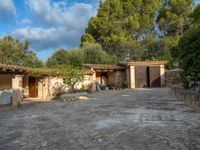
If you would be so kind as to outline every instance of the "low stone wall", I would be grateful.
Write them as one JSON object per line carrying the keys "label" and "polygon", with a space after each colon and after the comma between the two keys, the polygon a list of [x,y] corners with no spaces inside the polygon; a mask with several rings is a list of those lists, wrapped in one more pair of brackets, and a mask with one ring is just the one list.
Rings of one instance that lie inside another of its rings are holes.
{"label": "low stone wall", "polygon": [[181,69],[176,69],[172,70],[166,70],[165,73],[165,86],[167,87],[171,87],[175,85],[180,85],[181,81],[180,72],[181,74]]}
{"label": "low stone wall", "polygon": [[171,90],[171,94],[181,100],[184,100],[186,103],[187,104],[195,108],[200,108],[200,93],[198,93],[194,91],[188,90],[183,89],[179,87],[172,87]]}

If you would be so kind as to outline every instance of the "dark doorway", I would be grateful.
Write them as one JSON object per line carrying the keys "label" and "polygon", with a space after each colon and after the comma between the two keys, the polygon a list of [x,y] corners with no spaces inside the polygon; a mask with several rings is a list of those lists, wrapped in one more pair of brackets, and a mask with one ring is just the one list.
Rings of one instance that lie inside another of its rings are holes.
{"label": "dark doorway", "polygon": [[135,69],[135,87],[137,88],[141,88],[148,87],[148,83],[147,82],[148,78],[147,71],[147,67],[145,66],[136,66]]}
{"label": "dark doorway", "polygon": [[106,72],[97,72],[96,75],[96,79],[99,83],[103,85],[107,85],[108,83],[108,73]]}
{"label": "dark doorway", "polygon": [[37,79],[34,77],[29,77],[29,97],[35,98],[36,96],[37,98]]}
{"label": "dark doorway", "polygon": [[158,66],[136,66],[135,69],[135,86],[136,88],[140,88],[157,87],[161,87],[160,74],[160,67]]}
{"label": "dark doorway", "polygon": [[146,70],[147,82],[147,87],[148,87],[152,86],[150,84],[150,67],[147,67]]}
{"label": "dark doorway", "polygon": [[151,66],[150,69],[150,87],[161,87],[161,83],[160,70],[160,66]]}

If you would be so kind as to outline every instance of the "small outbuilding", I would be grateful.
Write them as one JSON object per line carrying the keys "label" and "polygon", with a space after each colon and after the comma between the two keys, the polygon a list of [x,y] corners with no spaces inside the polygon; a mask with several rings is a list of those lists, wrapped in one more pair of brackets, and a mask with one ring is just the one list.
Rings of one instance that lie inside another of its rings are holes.
{"label": "small outbuilding", "polygon": [[[61,77],[57,76],[53,76],[48,73],[46,75],[45,71],[41,74],[40,72],[40,76],[37,76],[33,75],[33,69],[28,68],[19,66],[13,65],[0,64],[0,105],[9,104],[13,103],[12,102],[13,96],[13,91],[17,90],[21,93],[21,97],[29,99],[40,100],[49,100],[56,96],[56,93],[67,90],[66,85],[64,85],[63,80]],[[56,70],[49,70],[55,74]]]}
{"label": "small outbuilding", "polygon": [[93,73],[91,74],[90,74],[93,84],[98,83],[102,85],[110,85],[117,88],[117,87],[121,86],[122,83],[126,81],[126,70],[124,65],[120,65],[102,64],[83,64],[84,69],[88,70],[89,71]]}
{"label": "small outbuilding", "polygon": [[18,90],[22,92],[23,90],[23,77],[28,75],[27,74],[31,71],[29,70],[31,69],[19,66],[11,65],[0,64],[0,104],[11,104],[12,100],[12,94],[13,90]]}
{"label": "small outbuilding", "polygon": [[112,84],[116,87],[125,86],[125,82],[127,87],[132,88],[145,88],[152,87],[150,88],[159,87],[163,87],[165,82],[165,77],[164,77],[166,61],[130,61],[125,63],[121,63],[117,65],[105,64],[84,64],[83,66],[84,68],[93,72],[94,73],[90,75],[93,82],[97,82],[103,85],[107,85]]}
{"label": "small outbuilding", "polygon": [[165,66],[167,63],[167,61],[131,61],[127,63],[126,62],[127,69],[126,67],[128,83],[130,88],[145,88],[152,87],[150,88],[159,87],[163,87],[165,83],[165,76],[164,78],[165,70]]}

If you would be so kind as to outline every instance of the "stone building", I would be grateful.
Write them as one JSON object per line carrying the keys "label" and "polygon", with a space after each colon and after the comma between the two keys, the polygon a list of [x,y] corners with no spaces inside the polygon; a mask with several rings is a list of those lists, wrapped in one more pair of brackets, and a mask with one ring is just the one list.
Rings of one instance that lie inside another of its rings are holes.
{"label": "stone building", "polygon": [[126,81],[126,71],[124,66],[123,65],[119,65],[101,64],[83,64],[83,67],[87,70],[91,72],[92,74],[89,75],[91,80],[90,80],[93,84],[98,83],[104,85],[112,85],[116,87],[124,81]]}
{"label": "stone building", "polygon": [[18,90],[22,92],[23,92],[23,77],[28,75],[27,74],[31,71],[28,68],[22,67],[11,65],[0,64],[0,104],[10,104],[12,99],[12,91],[14,90]]}
{"label": "stone building", "polygon": [[126,68],[127,74],[128,84],[130,88],[138,88],[153,87],[151,88],[158,87],[163,87],[165,83],[165,76],[164,78],[165,70],[165,65],[168,63],[165,61],[131,61],[127,63],[126,64]]}
{"label": "stone building", "polygon": [[126,83],[127,87],[131,88],[135,88],[156,87],[163,87],[165,83],[164,72],[165,74],[165,67],[166,61],[132,61],[125,63],[121,63],[117,65],[99,64],[83,64],[83,67],[88,70],[93,71],[93,74],[89,75],[91,76],[91,82],[97,82],[104,85],[112,84],[116,87],[121,86],[123,86],[123,83]]}
{"label": "stone building", "polygon": [[66,88],[63,82],[63,79],[59,77],[55,76],[51,76],[44,74],[38,77],[35,77],[31,75],[31,69],[23,67],[12,65],[10,65],[0,64],[0,104],[10,104],[12,101],[12,94],[13,90],[18,90],[20,91],[23,98],[39,100],[48,100],[53,98],[56,94],[56,92],[60,92],[57,90],[66,90]]}
{"label": "stone building", "polygon": [[[81,84],[77,85],[77,90],[83,87],[86,89],[96,90],[96,84],[98,83],[107,87],[111,86],[112,88],[116,89],[125,87],[132,88],[160,87],[163,87],[165,83],[165,79],[164,75],[165,71],[165,67],[164,67],[167,62],[163,61],[131,61],[126,63],[121,63],[117,65],[103,64],[83,64],[84,73],[84,80]],[[12,90],[19,90],[24,98],[39,100],[50,100],[55,96],[57,92],[61,92],[67,91],[67,86],[63,82],[63,78],[56,76],[52,76],[44,73],[36,77],[32,75],[32,69],[27,68],[13,65],[0,64],[0,104],[7,104],[11,103],[12,97]]]}

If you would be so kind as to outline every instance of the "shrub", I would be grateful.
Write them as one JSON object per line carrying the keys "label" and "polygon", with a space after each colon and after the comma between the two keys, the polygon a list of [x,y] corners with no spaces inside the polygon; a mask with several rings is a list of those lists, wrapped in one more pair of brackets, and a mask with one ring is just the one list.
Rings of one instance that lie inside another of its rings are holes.
{"label": "shrub", "polygon": [[200,81],[200,24],[193,27],[186,32],[185,32],[183,37],[180,39],[179,46],[179,64],[182,69],[183,69],[182,78],[183,83],[185,88],[189,88],[189,81],[196,83]]}

